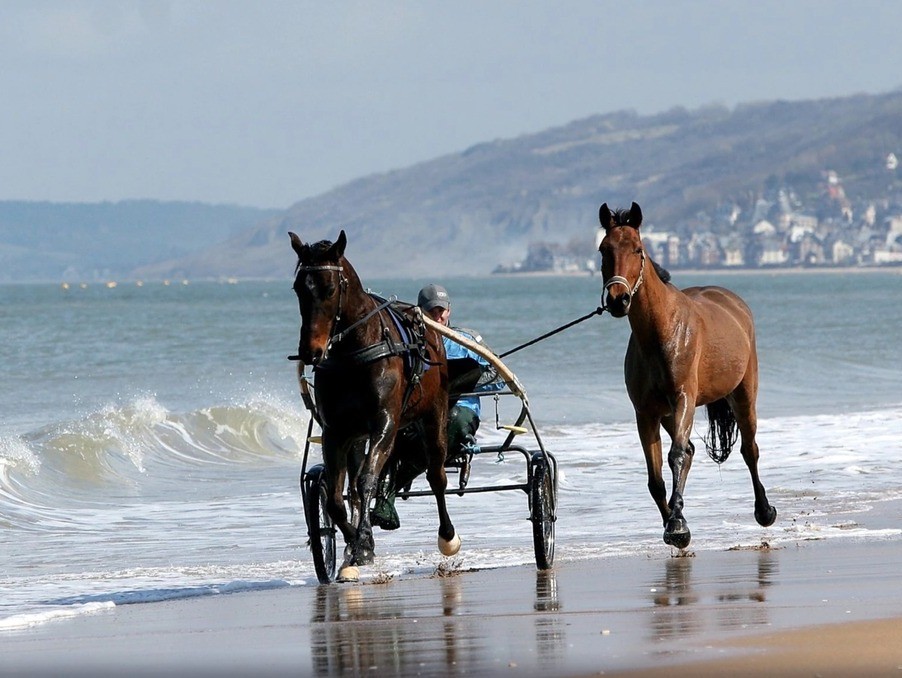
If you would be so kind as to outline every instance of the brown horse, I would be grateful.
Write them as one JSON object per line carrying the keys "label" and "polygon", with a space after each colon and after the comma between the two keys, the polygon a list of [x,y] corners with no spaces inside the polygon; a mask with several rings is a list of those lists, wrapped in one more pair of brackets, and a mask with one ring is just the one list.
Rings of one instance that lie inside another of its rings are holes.
{"label": "brown horse", "polygon": [[[719,463],[725,461],[734,443],[737,424],[741,438],[741,452],[750,472],[755,498],[755,519],[765,528],[775,522],[776,510],[769,504],[757,470],[759,451],[756,443],[758,370],[753,317],[745,302],[729,290],[717,286],[693,287],[681,291],[661,278],[656,267],[647,256],[639,232],[643,214],[635,201],[629,210],[610,211],[606,203],[600,207],[599,220],[606,233],[599,247],[606,300],[603,305],[615,317],[628,316],[631,329],[625,360],[625,382],[635,410],[638,432],[646,459],[649,491],[660,511],[665,526],[664,543],[684,549],[692,538],[683,514],[683,493],[695,449],[690,438],[696,406],[706,405],[710,427],[706,444],[710,455]],[[662,425],[672,440],[668,460],[673,479],[672,493],[668,502],[662,474]]]}
{"label": "brown horse", "polygon": [[[289,233],[291,244],[298,257],[294,287],[300,305],[301,327],[298,356],[302,363],[314,366],[316,406],[322,429],[322,450],[329,495],[326,509],[347,543],[338,579],[355,580],[358,576],[357,566],[372,563],[374,544],[369,512],[382,471],[393,450],[398,429],[415,420],[423,422],[428,459],[427,478],[434,494],[439,514],[439,548],[445,556],[458,552],[461,543],[448,514],[444,495],[447,482],[444,466],[447,450],[448,375],[442,337],[425,327],[408,305],[406,313],[365,291],[355,270],[344,256],[347,240],[343,230],[335,242],[324,241],[305,245],[295,233]],[[349,519],[343,496],[345,481],[351,513]]]}

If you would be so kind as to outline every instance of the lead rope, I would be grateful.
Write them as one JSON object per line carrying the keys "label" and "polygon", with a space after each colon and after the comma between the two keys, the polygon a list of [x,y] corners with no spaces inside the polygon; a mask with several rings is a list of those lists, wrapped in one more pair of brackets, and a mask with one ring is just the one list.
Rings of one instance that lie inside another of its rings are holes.
{"label": "lead rope", "polygon": [[[520,345],[501,354],[497,357],[503,358],[522,349],[530,346],[597,315],[601,315],[607,309],[603,305],[598,307],[592,312],[525,343]],[[631,296],[635,295],[643,281],[646,258],[644,250],[641,253],[641,259],[640,272],[635,285],[631,288],[627,279],[621,276],[612,276],[604,285],[605,290],[616,284],[622,284],[629,290]]]}
{"label": "lead rope", "polygon": [[505,352],[499,355],[498,358],[503,358],[522,349],[530,346],[554,335],[571,327],[597,315],[601,315],[606,309],[600,305],[590,313],[570,322],[527,342]]}

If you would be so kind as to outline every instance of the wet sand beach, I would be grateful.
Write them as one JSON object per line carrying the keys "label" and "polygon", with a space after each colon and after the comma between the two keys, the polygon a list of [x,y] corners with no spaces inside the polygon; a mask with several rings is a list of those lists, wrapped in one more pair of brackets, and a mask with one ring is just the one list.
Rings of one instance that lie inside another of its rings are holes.
{"label": "wet sand beach", "polygon": [[676,557],[669,548],[641,557],[562,562],[549,573],[522,566],[442,575],[405,575],[378,583],[296,587],[148,604],[125,605],[90,615],[0,634],[3,675],[385,675],[663,675],[677,665],[691,665],[691,675],[902,675],[902,539],[882,541],[803,542],[775,549],[740,549]]}

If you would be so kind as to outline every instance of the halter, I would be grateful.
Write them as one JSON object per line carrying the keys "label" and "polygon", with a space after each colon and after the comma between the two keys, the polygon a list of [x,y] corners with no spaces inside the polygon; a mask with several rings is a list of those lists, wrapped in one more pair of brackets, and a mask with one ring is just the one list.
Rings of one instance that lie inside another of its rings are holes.
{"label": "halter", "polygon": [[646,257],[644,249],[640,250],[641,259],[640,272],[638,277],[634,286],[630,287],[629,281],[624,276],[612,276],[608,281],[604,283],[604,290],[608,291],[613,285],[620,284],[626,287],[629,291],[630,297],[634,296],[642,283],[644,279],[644,269],[646,261]]}

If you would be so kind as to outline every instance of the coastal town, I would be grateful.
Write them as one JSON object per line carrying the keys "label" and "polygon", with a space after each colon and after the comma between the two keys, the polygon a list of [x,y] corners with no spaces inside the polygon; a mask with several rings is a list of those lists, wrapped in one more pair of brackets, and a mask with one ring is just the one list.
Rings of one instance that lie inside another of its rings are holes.
{"label": "coastal town", "polygon": [[[804,200],[787,182],[771,182],[756,195],[743,200],[727,200],[713,212],[700,212],[684,222],[668,228],[648,220],[642,227],[643,242],[651,257],[665,267],[677,269],[839,267],[902,266],[902,181],[897,177],[898,159],[894,153],[888,153],[883,163],[886,179],[884,195],[866,197],[847,194],[841,176],[834,170],[824,170],[816,191]],[[525,259],[511,266],[499,265],[493,273],[563,272],[598,271],[597,239],[593,245],[579,239],[563,244],[548,242],[531,242]]]}

